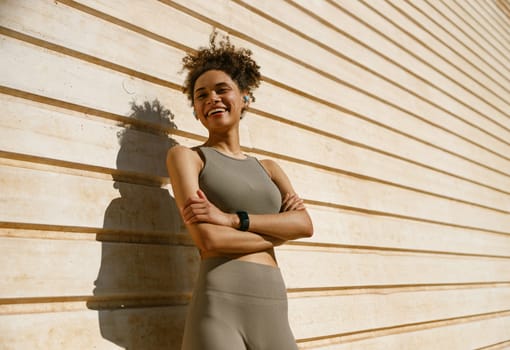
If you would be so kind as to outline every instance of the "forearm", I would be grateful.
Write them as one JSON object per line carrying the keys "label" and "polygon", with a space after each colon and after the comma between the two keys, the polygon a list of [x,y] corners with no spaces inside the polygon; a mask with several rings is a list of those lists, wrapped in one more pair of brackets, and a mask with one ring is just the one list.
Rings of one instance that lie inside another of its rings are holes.
{"label": "forearm", "polygon": [[201,251],[222,253],[225,254],[244,254],[267,250],[273,248],[278,242],[269,237],[248,231],[240,231],[234,228],[207,223],[198,223],[200,224],[187,225],[189,230],[193,237],[196,244]]}
{"label": "forearm", "polygon": [[[313,226],[310,218],[306,210],[296,210],[292,211],[288,211],[276,214],[249,214],[249,231],[278,238],[284,240],[290,240],[307,237],[311,237],[313,233]],[[239,220],[233,220],[233,227],[239,227]]]}

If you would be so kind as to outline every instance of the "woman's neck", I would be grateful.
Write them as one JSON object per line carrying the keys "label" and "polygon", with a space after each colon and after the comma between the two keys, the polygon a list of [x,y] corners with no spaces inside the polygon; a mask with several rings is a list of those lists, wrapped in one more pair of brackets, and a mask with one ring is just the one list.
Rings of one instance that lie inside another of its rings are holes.
{"label": "woman's neck", "polygon": [[230,137],[221,136],[215,135],[210,135],[208,139],[203,146],[212,147],[223,153],[236,157],[237,156],[243,155],[240,144],[239,135],[230,135]]}

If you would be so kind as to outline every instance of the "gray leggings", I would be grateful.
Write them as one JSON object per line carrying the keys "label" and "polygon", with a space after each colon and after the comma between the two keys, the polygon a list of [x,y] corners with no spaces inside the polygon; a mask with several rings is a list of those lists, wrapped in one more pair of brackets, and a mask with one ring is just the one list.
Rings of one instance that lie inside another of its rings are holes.
{"label": "gray leggings", "polygon": [[185,327],[182,350],[298,350],[288,321],[286,288],[279,269],[270,266],[225,258],[210,258],[202,261],[198,278],[190,305]]}

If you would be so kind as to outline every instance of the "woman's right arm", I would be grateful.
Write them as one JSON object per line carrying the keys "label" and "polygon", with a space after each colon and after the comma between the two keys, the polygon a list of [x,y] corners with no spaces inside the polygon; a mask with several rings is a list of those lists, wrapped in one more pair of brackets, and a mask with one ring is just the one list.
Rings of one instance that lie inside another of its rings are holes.
{"label": "woman's right arm", "polygon": [[[185,225],[195,244],[201,252],[216,252],[226,254],[243,254],[256,252],[269,249],[282,242],[274,240],[273,238],[246,231],[240,231],[230,227],[208,223],[192,223]],[[195,197],[199,188],[198,179],[201,168],[201,161],[199,157],[195,152],[188,148],[183,146],[175,146],[168,151],[166,162],[175,199],[181,215],[186,202],[190,198]]]}

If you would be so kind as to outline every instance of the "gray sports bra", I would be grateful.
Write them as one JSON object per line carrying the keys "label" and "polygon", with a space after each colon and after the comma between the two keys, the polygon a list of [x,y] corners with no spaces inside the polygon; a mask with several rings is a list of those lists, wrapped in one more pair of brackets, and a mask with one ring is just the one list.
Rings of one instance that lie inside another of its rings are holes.
{"label": "gray sports bra", "polygon": [[204,162],[204,166],[199,175],[199,187],[206,195],[210,202],[217,206],[220,210],[230,213],[234,213],[237,211],[245,211],[252,214],[266,214],[277,213],[280,211],[282,198],[278,188],[258,160],[254,157],[248,156],[244,159],[238,159],[225,155],[213,148],[204,146],[197,148]]}

